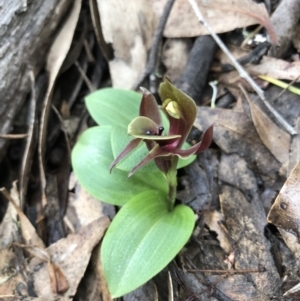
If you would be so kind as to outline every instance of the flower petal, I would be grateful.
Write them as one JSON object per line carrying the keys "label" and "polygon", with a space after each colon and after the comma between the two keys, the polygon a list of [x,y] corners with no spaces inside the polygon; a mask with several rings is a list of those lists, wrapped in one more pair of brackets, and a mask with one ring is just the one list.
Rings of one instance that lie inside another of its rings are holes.
{"label": "flower petal", "polygon": [[158,135],[159,131],[159,127],[158,126],[154,121],[147,117],[141,116],[134,118],[133,120],[128,126],[128,134],[134,136],[140,136]]}
{"label": "flower petal", "polygon": [[172,135],[176,134],[180,134],[181,136],[179,147],[183,144],[187,137],[194,123],[196,117],[197,111],[197,107],[194,101],[187,95],[181,91],[171,84],[169,80],[166,77],[164,82],[160,84],[160,95],[163,102],[162,108],[167,115],[170,121],[170,130],[169,134]]}
{"label": "flower petal", "polygon": [[162,126],[162,122],[161,117],[157,103],[154,96],[146,89],[142,87],[140,88],[143,92],[143,95],[142,100],[140,106],[140,110],[139,115],[147,117],[155,122],[158,127]]}
{"label": "flower petal", "polygon": [[167,156],[171,154],[170,153],[165,151],[158,145],[156,145],[148,154],[145,158],[132,169],[128,175],[128,177],[132,176],[136,171],[145,165],[153,159],[159,157],[163,156]]}
{"label": "flower petal", "polygon": [[201,141],[190,148],[186,150],[176,149],[172,151],[172,154],[176,155],[181,158],[183,159],[187,159],[188,158],[194,154],[198,154],[203,151],[207,149],[210,145],[212,141],[213,133],[213,126],[210,126],[205,132]]}
{"label": "flower petal", "polygon": [[176,141],[182,136],[178,135],[174,135],[162,136],[160,134],[160,130],[157,126],[152,120],[147,117],[141,116],[139,116],[134,119],[128,126],[128,134],[137,138],[140,138],[146,140],[151,140],[161,145],[172,144]]}
{"label": "flower petal", "polygon": [[196,154],[198,154],[203,151],[207,149],[210,145],[212,141],[213,137],[213,125],[211,125],[204,133],[202,139],[198,144],[199,144],[198,151],[197,149]]}
{"label": "flower petal", "polygon": [[110,167],[110,173],[112,170],[115,166],[117,164],[129,153],[139,145],[142,140],[143,139],[137,138],[132,140],[127,144],[127,145],[117,157],[111,164]]}

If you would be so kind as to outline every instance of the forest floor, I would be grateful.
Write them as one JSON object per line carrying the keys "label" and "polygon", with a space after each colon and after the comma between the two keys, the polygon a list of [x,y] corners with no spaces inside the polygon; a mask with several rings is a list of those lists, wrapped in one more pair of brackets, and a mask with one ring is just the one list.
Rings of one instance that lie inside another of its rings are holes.
{"label": "forest floor", "polygon": [[85,106],[84,97],[96,90],[107,87],[137,90],[141,86],[145,87],[159,99],[158,88],[165,75],[176,86],[194,99],[198,109],[197,117],[188,141],[192,145],[201,140],[201,134],[214,123],[213,143],[190,165],[178,171],[177,200],[193,209],[197,217],[196,227],[191,238],[184,248],[165,269],[141,287],[119,299],[124,301],[143,300],[207,301],[252,300],[300,300],[300,244],[300,207],[299,203],[300,185],[300,97],[300,2],[291,0],[269,1],[236,0],[230,2],[223,0],[197,2],[201,12],[213,33],[218,35],[227,50],[222,51],[211,34],[199,21],[188,0],[151,0],[107,1],[89,1],[89,5],[76,0],[47,55],[46,71],[31,77],[32,90],[16,119],[9,137],[10,141],[6,156],[1,165],[0,224],[0,300],[111,300],[104,278],[99,258],[101,240],[109,224],[119,209],[95,199],[82,188],[72,170],[71,152],[80,134],[95,123],[89,115]]}

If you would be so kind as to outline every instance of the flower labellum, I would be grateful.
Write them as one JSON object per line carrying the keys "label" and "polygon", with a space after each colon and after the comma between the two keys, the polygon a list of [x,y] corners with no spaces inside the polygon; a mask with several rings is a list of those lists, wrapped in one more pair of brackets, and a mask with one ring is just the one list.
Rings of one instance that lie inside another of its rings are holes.
{"label": "flower labellum", "polygon": [[134,137],[119,155],[113,162],[110,167],[111,169],[143,141],[145,142],[149,151],[148,155],[132,169],[128,176],[130,176],[139,169],[153,159],[160,170],[166,174],[168,174],[178,160],[178,157],[184,159],[201,152],[207,149],[211,143],[213,132],[213,126],[210,126],[204,133],[202,140],[187,150],[182,150],[181,148],[191,130],[196,118],[197,111],[197,107],[195,103],[191,98],[171,84],[169,80],[167,79],[161,84],[159,90],[162,101],[162,109],[169,121],[170,127],[168,135],[164,135],[164,130],[158,106],[154,97],[147,89],[141,88],[143,92],[139,115],[128,126],[128,134]]}

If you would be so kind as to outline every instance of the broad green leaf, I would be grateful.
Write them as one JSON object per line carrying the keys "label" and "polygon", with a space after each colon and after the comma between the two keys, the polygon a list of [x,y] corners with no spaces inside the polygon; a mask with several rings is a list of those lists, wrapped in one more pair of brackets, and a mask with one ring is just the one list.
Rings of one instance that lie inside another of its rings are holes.
{"label": "broad green leaf", "polygon": [[[142,94],[132,91],[119,89],[109,88],[104,88],[96,91],[88,95],[85,99],[87,108],[90,114],[95,121],[100,125],[107,125],[114,126],[116,125],[125,128],[127,134],[127,128],[131,121],[139,115],[139,107],[141,102]],[[164,113],[161,112],[162,119],[165,130],[167,133],[169,129],[168,120]]]}
{"label": "broad green leaf", "polygon": [[141,101],[142,95],[139,93],[133,91],[110,88],[104,88],[96,91],[88,95],[85,99],[87,108],[90,114],[95,121],[100,125],[108,125],[115,126],[115,125],[127,128],[128,124],[139,114],[139,106]]}
{"label": "broad green leaf", "polygon": [[72,163],[74,171],[79,181],[90,194],[96,198],[104,202],[117,205],[124,205],[130,199],[137,194],[150,189],[156,189],[167,196],[167,184],[163,174],[158,170],[152,173],[137,173],[128,179],[127,178],[128,173],[118,169],[114,169],[110,175],[109,171],[109,167],[114,158],[112,152],[110,138],[112,127],[106,126],[97,126],[87,130],[81,135],[72,151]]}
{"label": "broad green leaf", "polygon": [[106,279],[113,298],[119,297],[137,288],[153,277],[169,263],[183,247],[191,235],[194,227],[195,219],[193,211],[188,207],[184,205],[177,205],[172,212],[168,211],[165,197],[158,192],[152,190],[140,194],[134,197],[124,205],[113,220],[103,240],[101,251],[101,258]]}

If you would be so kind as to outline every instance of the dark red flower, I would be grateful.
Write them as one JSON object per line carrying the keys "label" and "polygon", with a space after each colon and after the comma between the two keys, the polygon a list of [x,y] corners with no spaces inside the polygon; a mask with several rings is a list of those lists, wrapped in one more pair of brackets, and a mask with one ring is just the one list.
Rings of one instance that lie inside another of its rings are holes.
{"label": "dark red flower", "polygon": [[169,119],[170,127],[168,135],[163,135],[164,130],[158,106],[154,97],[147,89],[142,88],[143,94],[140,109],[139,116],[134,119],[128,126],[128,134],[134,137],[119,155],[110,166],[110,170],[129,153],[143,141],[145,142],[149,150],[148,155],[132,169],[128,176],[130,176],[140,168],[149,162],[154,159],[159,169],[166,173],[168,172],[171,165],[170,162],[173,155],[184,159],[201,152],[208,148],[212,141],[213,129],[211,125],[204,133],[202,140],[187,150],[182,150],[181,148],[187,137],[195,121],[197,112],[197,107],[194,101],[184,93],[175,87],[166,79],[160,86],[160,94],[162,101],[162,109]]}

